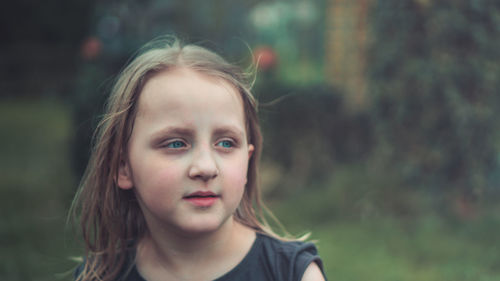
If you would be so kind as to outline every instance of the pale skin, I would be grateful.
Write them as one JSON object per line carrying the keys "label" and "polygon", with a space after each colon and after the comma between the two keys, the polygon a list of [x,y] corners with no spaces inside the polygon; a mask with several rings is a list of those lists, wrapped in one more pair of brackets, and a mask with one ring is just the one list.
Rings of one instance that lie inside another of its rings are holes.
{"label": "pale skin", "polygon": [[[226,82],[186,68],[178,68],[158,73],[148,80],[141,93],[138,104],[138,111],[131,137],[129,141],[127,155],[123,157],[117,181],[119,187],[123,189],[133,189],[144,214],[149,232],[138,242],[136,262],[139,273],[148,281],[173,280],[200,281],[213,280],[225,274],[241,262],[253,244],[256,236],[254,231],[234,220],[233,215],[241,200],[247,179],[248,162],[254,149],[253,145],[248,143],[242,101],[236,90]],[[313,262],[307,269],[302,280],[324,280],[317,265]],[[211,199],[191,200],[193,194],[210,193]]]}

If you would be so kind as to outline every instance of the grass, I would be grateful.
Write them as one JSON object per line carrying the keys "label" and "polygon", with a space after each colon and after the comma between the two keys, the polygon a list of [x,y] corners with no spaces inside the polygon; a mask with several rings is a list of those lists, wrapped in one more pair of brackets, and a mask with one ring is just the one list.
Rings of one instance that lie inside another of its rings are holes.
{"label": "grass", "polygon": [[[328,188],[313,186],[301,193],[290,194],[287,200],[271,200],[271,207],[292,233],[310,230],[317,241],[329,280],[422,281],[481,281],[500,280],[500,243],[497,237],[500,232],[500,210],[484,213],[475,219],[460,221],[453,221],[436,214],[426,213],[399,218],[376,212],[387,201],[398,208],[397,202],[413,203],[412,196],[384,199],[370,195],[374,188],[381,188],[382,183],[358,176],[363,171],[355,167],[347,167],[344,171],[340,171]],[[72,173],[69,141],[73,136],[71,114],[63,104],[53,100],[2,100],[0,104],[0,172],[0,280],[12,281],[41,280],[72,280],[67,273],[76,265],[68,258],[79,253],[78,248],[72,240],[72,232],[65,229],[66,213],[77,183]],[[351,216],[355,212],[362,215]]]}
{"label": "grass", "polygon": [[462,281],[469,280],[499,280],[500,274],[498,261],[500,248],[495,238],[488,242],[475,240],[478,237],[468,237],[460,233],[461,228],[456,232],[451,231],[452,227],[445,226],[441,219],[427,217],[415,223],[411,231],[397,220],[383,219],[366,222],[340,222],[319,227],[314,233],[319,241],[320,251],[326,263],[327,275],[333,280],[382,280],[387,281],[406,280],[411,281],[424,280],[428,281],[439,280]]}
{"label": "grass", "polygon": [[[500,213],[498,207],[487,208],[474,218],[462,219],[427,210],[416,214],[406,212],[391,214],[379,207],[383,202],[379,195],[375,195],[365,187],[379,188],[389,188],[390,180],[381,179],[388,185],[380,187],[380,178],[378,181],[364,169],[354,166],[339,170],[327,189],[312,185],[307,189],[292,194],[285,200],[271,201],[269,205],[276,215],[291,233],[312,232],[311,240],[317,240],[318,249],[325,265],[326,273],[330,280],[425,281],[479,281],[500,280],[500,241],[497,236],[500,231]],[[392,201],[399,200],[409,205],[421,204],[421,208],[426,205],[415,194],[399,195],[394,198],[386,198],[385,202],[397,210],[402,209]]]}
{"label": "grass", "polygon": [[69,144],[71,121],[69,112],[63,105],[54,101],[10,100],[2,100],[0,104],[0,153],[1,157],[0,166],[1,175],[0,186],[0,259],[0,280],[57,280],[57,274],[70,270],[73,265],[68,259],[71,245],[66,238],[65,225],[66,213],[71,195],[76,190],[69,159]]}

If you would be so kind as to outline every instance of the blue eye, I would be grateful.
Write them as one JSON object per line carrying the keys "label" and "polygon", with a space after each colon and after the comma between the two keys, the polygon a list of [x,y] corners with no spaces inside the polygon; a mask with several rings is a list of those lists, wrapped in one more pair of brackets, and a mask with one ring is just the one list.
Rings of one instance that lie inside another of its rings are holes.
{"label": "blue eye", "polygon": [[185,144],[181,141],[174,141],[169,143],[165,146],[168,148],[180,148],[185,146]]}
{"label": "blue eye", "polygon": [[231,141],[227,140],[222,140],[224,141],[219,141],[221,142],[217,143],[217,145],[225,148],[229,148],[233,147],[233,143]]}

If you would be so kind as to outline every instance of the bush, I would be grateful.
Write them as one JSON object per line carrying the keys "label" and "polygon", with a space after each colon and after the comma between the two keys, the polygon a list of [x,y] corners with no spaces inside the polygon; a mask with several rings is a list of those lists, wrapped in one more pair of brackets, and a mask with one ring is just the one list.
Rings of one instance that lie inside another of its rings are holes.
{"label": "bush", "polygon": [[[327,85],[319,85],[304,87],[294,87],[293,90],[279,84],[269,84],[256,91],[267,96],[260,99],[269,101],[276,100],[272,105],[263,105],[261,109],[261,119],[265,142],[263,157],[263,162],[271,162],[281,167],[285,174],[292,175],[293,186],[320,181],[330,177],[336,164],[359,161],[368,155],[372,146],[371,125],[367,115],[362,113],[351,113],[345,109],[341,93]],[[284,179],[291,177],[280,175]]]}
{"label": "bush", "polygon": [[396,169],[412,182],[458,193],[472,199],[498,186],[493,179],[499,171],[498,158],[499,128],[498,117],[500,98],[498,94],[500,87],[500,67],[498,61],[500,54],[500,2],[483,0],[473,1],[432,1],[391,0],[376,2],[371,13],[373,41],[369,53],[369,73],[373,102],[372,112],[378,144],[388,152],[386,164]]}

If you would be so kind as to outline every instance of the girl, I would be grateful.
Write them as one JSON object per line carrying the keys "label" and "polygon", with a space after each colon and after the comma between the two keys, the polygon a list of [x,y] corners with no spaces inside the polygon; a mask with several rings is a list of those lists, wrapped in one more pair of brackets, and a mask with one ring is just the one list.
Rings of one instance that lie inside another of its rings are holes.
{"label": "girl", "polygon": [[273,233],[265,224],[260,222],[262,205],[257,184],[258,163],[262,147],[262,142],[255,101],[251,93],[244,73],[212,52],[194,45],[181,46],[177,41],[159,40],[151,44],[122,71],[113,89],[107,105],[107,112],[98,127],[90,162],[73,206],[74,214],[79,213],[82,233],[86,247],[86,260],[75,272],[76,280],[266,280],[326,280],[314,244],[297,241],[286,241]]}

